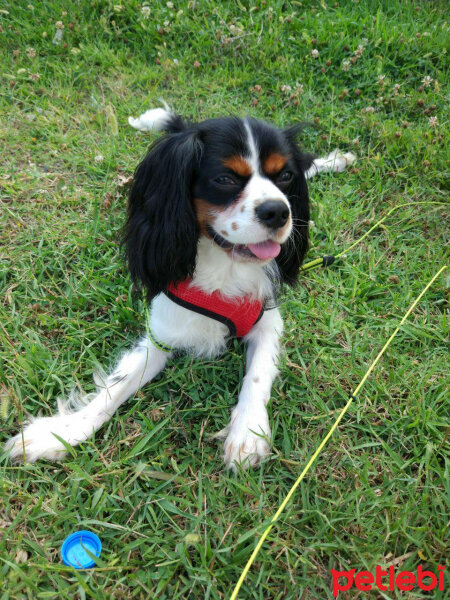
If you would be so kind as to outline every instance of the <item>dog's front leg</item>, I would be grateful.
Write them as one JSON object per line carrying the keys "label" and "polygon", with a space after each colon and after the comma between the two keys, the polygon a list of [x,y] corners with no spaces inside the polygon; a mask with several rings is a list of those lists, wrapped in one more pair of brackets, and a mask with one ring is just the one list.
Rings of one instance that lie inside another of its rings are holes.
{"label": "dog's front leg", "polygon": [[126,400],[164,368],[169,355],[156,348],[146,336],[129,352],[124,355],[110,375],[98,382],[98,393],[89,401],[89,397],[81,397],[75,400],[75,410],[71,413],[62,402],[59,406],[60,410],[58,414],[48,417],[38,417],[24,427],[23,432],[10,439],[6,445],[13,460],[24,459],[30,463],[42,458],[57,460],[63,458],[66,453],[66,448],[58,438],[64,439],[67,444],[74,446],[86,440],[103,425]]}
{"label": "dog's front leg", "polygon": [[278,309],[272,309],[265,312],[263,316],[244,339],[248,343],[247,360],[247,372],[244,378],[237,406],[233,410],[224,446],[224,458],[226,465],[234,470],[238,462],[245,468],[254,465],[271,452],[267,439],[271,434],[266,406],[270,398],[272,383],[278,372],[277,366],[279,351],[279,338],[283,328],[281,316]]}

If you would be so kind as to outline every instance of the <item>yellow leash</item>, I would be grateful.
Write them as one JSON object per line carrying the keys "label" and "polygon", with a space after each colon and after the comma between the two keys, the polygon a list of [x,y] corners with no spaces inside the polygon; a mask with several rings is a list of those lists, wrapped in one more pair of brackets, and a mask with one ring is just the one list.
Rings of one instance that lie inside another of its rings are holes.
{"label": "yellow leash", "polygon": [[[230,600],[236,600],[237,595],[248,572],[265,540],[299,485],[322,450],[329,439],[332,435],[369,376],[400,329],[423,296],[438,277],[447,267],[445,264],[432,278],[414,301],[401,320],[399,324],[367,370],[361,381],[350,396],[348,401],[327,434],[322,441],[293,485],[260,538],[255,548],[246,564],[230,597]],[[365,234],[368,235],[375,227],[375,226]],[[359,240],[345,251],[351,249]],[[388,213],[383,220],[390,214]],[[342,256],[343,253],[336,256]],[[320,261],[323,259],[316,259]]]}
{"label": "yellow leash", "polygon": [[405,206],[428,205],[444,205],[447,203],[436,201],[419,201],[415,202],[403,203],[395,206],[388,211],[385,216],[378,221],[365,233],[357,240],[345,249],[337,254],[335,255],[328,255],[320,257],[302,265],[300,268],[300,273],[313,269],[320,266],[324,267],[329,265],[346,254],[359,244],[386,220],[392,213]]}

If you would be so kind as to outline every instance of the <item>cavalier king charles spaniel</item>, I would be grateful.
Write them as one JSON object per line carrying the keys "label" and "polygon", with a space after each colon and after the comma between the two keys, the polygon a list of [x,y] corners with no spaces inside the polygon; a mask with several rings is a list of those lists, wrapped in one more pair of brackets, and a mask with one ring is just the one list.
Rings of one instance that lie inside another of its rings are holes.
{"label": "cavalier king charles spaniel", "polygon": [[111,418],[120,405],[158,374],[177,350],[187,351],[197,356],[210,357],[223,352],[231,336],[242,338],[247,346],[246,371],[237,403],[232,412],[229,425],[216,436],[224,438],[224,461],[229,468],[253,466],[270,453],[270,430],[267,407],[277,367],[283,323],[274,297],[279,284],[295,285],[308,245],[309,203],[306,180],[321,171],[343,171],[354,159],[353,155],[334,152],[326,158],[318,158],[300,151],[295,139],[300,127],[280,129],[252,118],[217,118],[196,124],[187,122],[166,107],[148,111],[136,119],[129,118],[130,125],[141,130],[164,130],[167,134],[156,141],[136,170],[130,194],[124,241],[132,281],[146,290],[149,305],[146,333],[132,350],[123,355],[111,374],[98,381],[98,391],[92,396],[70,397],[68,402],[60,402],[58,415],[35,419],[6,444],[12,458],[33,462],[41,458],[53,460],[62,458],[67,450],[58,437],[73,447],[86,440]]}

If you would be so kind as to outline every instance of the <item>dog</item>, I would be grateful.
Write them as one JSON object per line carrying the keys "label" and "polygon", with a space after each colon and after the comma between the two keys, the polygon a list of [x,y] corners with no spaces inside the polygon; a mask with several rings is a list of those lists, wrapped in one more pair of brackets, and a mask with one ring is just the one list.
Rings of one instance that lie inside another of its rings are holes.
{"label": "dog", "polygon": [[190,124],[167,107],[148,110],[137,119],[129,118],[130,125],[141,130],[166,131],[165,135],[155,142],[135,172],[129,197],[128,217],[124,230],[124,248],[132,280],[146,291],[149,304],[146,333],[128,353],[124,354],[112,372],[98,383],[98,392],[92,396],[71,397],[66,403],[60,401],[58,415],[35,418],[5,445],[12,458],[32,462],[42,458],[53,460],[61,459],[67,452],[59,437],[72,447],[86,440],[111,418],[120,405],[156,376],[175,352],[182,350],[199,357],[215,357],[224,351],[231,336],[242,338],[247,347],[245,377],[229,424],[220,434],[224,439],[224,461],[228,468],[255,466],[270,453],[270,430],[267,407],[277,369],[283,323],[275,301],[280,284],[295,285],[308,245],[309,204],[307,180],[321,171],[343,171],[354,159],[353,155],[334,152],[324,159],[300,151],[296,140],[300,127],[280,129],[256,119],[225,117]]}

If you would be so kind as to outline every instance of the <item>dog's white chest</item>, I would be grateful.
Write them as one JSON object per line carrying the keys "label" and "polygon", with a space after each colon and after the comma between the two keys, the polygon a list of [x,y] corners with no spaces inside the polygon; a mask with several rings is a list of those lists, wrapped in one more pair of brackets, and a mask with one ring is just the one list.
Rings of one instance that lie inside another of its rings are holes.
{"label": "dog's white chest", "polygon": [[159,340],[170,347],[189,351],[197,356],[214,356],[224,351],[229,333],[228,327],[224,324],[209,317],[200,314],[178,305],[164,294],[160,294],[152,301],[151,325],[152,331]]}

